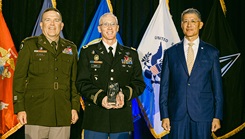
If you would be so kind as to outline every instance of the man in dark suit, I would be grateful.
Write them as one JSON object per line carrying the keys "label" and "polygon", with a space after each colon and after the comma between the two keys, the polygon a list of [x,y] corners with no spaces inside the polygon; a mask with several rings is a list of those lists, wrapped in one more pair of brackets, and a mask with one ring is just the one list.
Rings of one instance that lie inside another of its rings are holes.
{"label": "man in dark suit", "polygon": [[[143,93],[145,86],[142,76],[142,69],[139,61],[138,54],[135,50],[121,45],[117,42],[116,35],[119,29],[117,17],[111,13],[106,13],[100,17],[98,29],[102,36],[102,40],[97,43],[84,47],[81,51],[78,64],[77,89],[85,100],[85,108],[82,128],[85,129],[84,134],[86,139],[109,139],[129,139],[130,135],[133,130],[132,107],[131,100]],[[115,102],[113,104],[113,94],[115,93],[114,98]],[[113,89],[109,87],[114,86]],[[113,91],[114,89],[119,91]]]}
{"label": "man in dark suit", "polygon": [[77,92],[75,84],[77,69],[77,61],[78,57],[77,52],[77,48],[73,42],[60,38],[60,32],[64,26],[60,12],[54,8],[49,8],[44,11],[40,25],[43,33],[40,36],[30,37],[22,41],[21,46],[16,65],[13,82],[14,98],[14,109],[21,124],[25,124],[25,139],[38,139],[42,138],[55,139],[70,139],[70,124],[75,124],[78,119],[77,111],[79,111],[80,107],[79,99],[80,97]]}
{"label": "man in dark suit", "polygon": [[170,130],[169,139],[211,139],[211,132],[214,132],[221,127],[219,122],[222,118],[223,96],[222,86],[221,71],[219,60],[219,51],[214,47],[200,40],[199,35],[199,30],[203,27],[203,23],[201,20],[201,16],[198,10],[191,8],[184,11],[181,16],[182,23],[181,24],[182,29],[185,36],[181,42],[176,44],[165,51],[162,69],[160,92],[160,111],[162,122],[162,127],[166,130]]}

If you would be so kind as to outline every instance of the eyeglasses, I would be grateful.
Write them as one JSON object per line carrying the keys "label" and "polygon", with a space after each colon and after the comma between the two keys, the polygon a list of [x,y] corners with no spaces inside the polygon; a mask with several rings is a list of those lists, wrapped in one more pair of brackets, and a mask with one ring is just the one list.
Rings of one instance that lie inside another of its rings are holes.
{"label": "eyeglasses", "polygon": [[182,23],[184,24],[188,24],[195,25],[199,22],[202,22],[198,20],[183,20]]}
{"label": "eyeglasses", "polygon": [[104,27],[110,27],[108,26],[113,27],[114,27],[118,24],[114,23],[106,23],[108,22],[98,25]]}
{"label": "eyeglasses", "polygon": [[49,18],[45,18],[47,19],[43,19],[43,22],[49,23],[52,22],[57,22],[55,23],[61,22],[61,19],[53,19],[53,20]]}

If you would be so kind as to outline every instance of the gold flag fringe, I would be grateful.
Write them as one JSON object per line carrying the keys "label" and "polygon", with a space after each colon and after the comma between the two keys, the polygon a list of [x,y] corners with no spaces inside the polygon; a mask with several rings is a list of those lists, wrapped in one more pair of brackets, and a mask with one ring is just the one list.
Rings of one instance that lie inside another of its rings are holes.
{"label": "gold flag fringe", "polygon": [[80,104],[82,108],[83,112],[85,109],[85,104],[81,96],[80,98]]}
{"label": "gold flag fringe", "polygon": [[244,123],[233,130],[224,135],[220,137],[218,137],[213,133],[212,132],[212,137],[215,139],[226,139],[234,135],[240,131],[243,130],[244,126],[245,128],[245,121]]}
{"label": "gold flag fringe", "polygon": [[52,0],[52,4],[55,9],[57,4],[56,1],[56,0]]}
{"label": "gold flag fringe", "polygon": [[225,16],[226,16],[226,10],[227,12],[224,0],[220,0],[220,3]]}
{"label": "gold flag fringe", "polygon": [[10,129],[10,130],[0,137],[0,139],[5,139],[14,133],[23,126],[21,123],[18,123],[17,125]]}
{"label": "gold flag fringe", "polygon": [[[151,133],[155,138],[156,139],[160,139],[160,138],[165,136],[166,135],[170,133],[170,131],[167,131],[165,130],[159,134],[156,133],[154,129],[151,125],[149,121],[147,120],[145,120],[147,124],[147,126],[148,126]],[[140,100],[138,98],[136,99],[139,106],[142,114],[144,118],[144,119],[148,119],[147,116],[146,112],[142,109],[144,109],[142,104]]]}

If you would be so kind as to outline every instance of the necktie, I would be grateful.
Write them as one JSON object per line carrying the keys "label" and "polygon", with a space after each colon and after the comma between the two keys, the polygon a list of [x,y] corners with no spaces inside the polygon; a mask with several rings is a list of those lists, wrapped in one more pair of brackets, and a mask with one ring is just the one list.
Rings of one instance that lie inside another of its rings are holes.
{"label": "necktie", "polygon": [[112,54],[113,47],[110,46],[109,48],[109,52],[108,55],[109,53],[109,57],[112,63],[113,60],[113,52]]}
{"label": "necktie", "polygon": [[53,47],[54,52],[56,52],[57,43],[54,41],[52,41],[51,43],[52,49]]}
{"label": "necktie", "polygon": [[188,46],[187,59],[187,65],[189,76],[191,72],[193,67],[194,61],[194,51],[192,47],[194,44],[195,43],[188,43],[189,47]]}

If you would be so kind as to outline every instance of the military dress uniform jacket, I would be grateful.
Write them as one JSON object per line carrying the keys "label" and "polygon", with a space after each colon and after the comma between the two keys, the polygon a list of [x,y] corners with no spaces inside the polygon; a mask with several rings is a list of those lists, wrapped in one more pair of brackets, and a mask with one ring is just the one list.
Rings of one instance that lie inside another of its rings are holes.
{"label": "military dress uniform jacket", "polygon": [[[116,52],[114,58],[113,63],[110,62],[109,56],[104,45],[102,42],[95,44],[85,47],[81,50],[78,65],[78,73],[76,85],[78,90],[85,99],[85,107],[83,123],[83,129],[92,130],[94,131],[111,133],[133,131],[132,108],[131,100],[136,97],[142,94],[144,90],[145,86],[142,75],[142,69],[139,60],[137,51],[127,47],[117,44]],[[123,108],[119,109],[105,109],[102,105],[102,100],[107,94],[108,81],[118,83],[124,95],[124,99],[125,103]]]}
{"label": "military dress uniform jacket", "polygon": [[60,38],[59,40],[57,52],[52,49],[51,45],[43,34],[36,37],[31,37],[26,39],[21,43],[20,52],[19,52],[14,75],[13,87],[14,93],[14,109],[15,113],[22,111],[26,111],[27,115],[27,124],[31,125],[52,126],[69,126],[71,123],[71,109],[79,110],[80,106],[79,99],[79,95],[77,92],[75,85],[77,69],[77,49],[74,43],[64,39]]}

